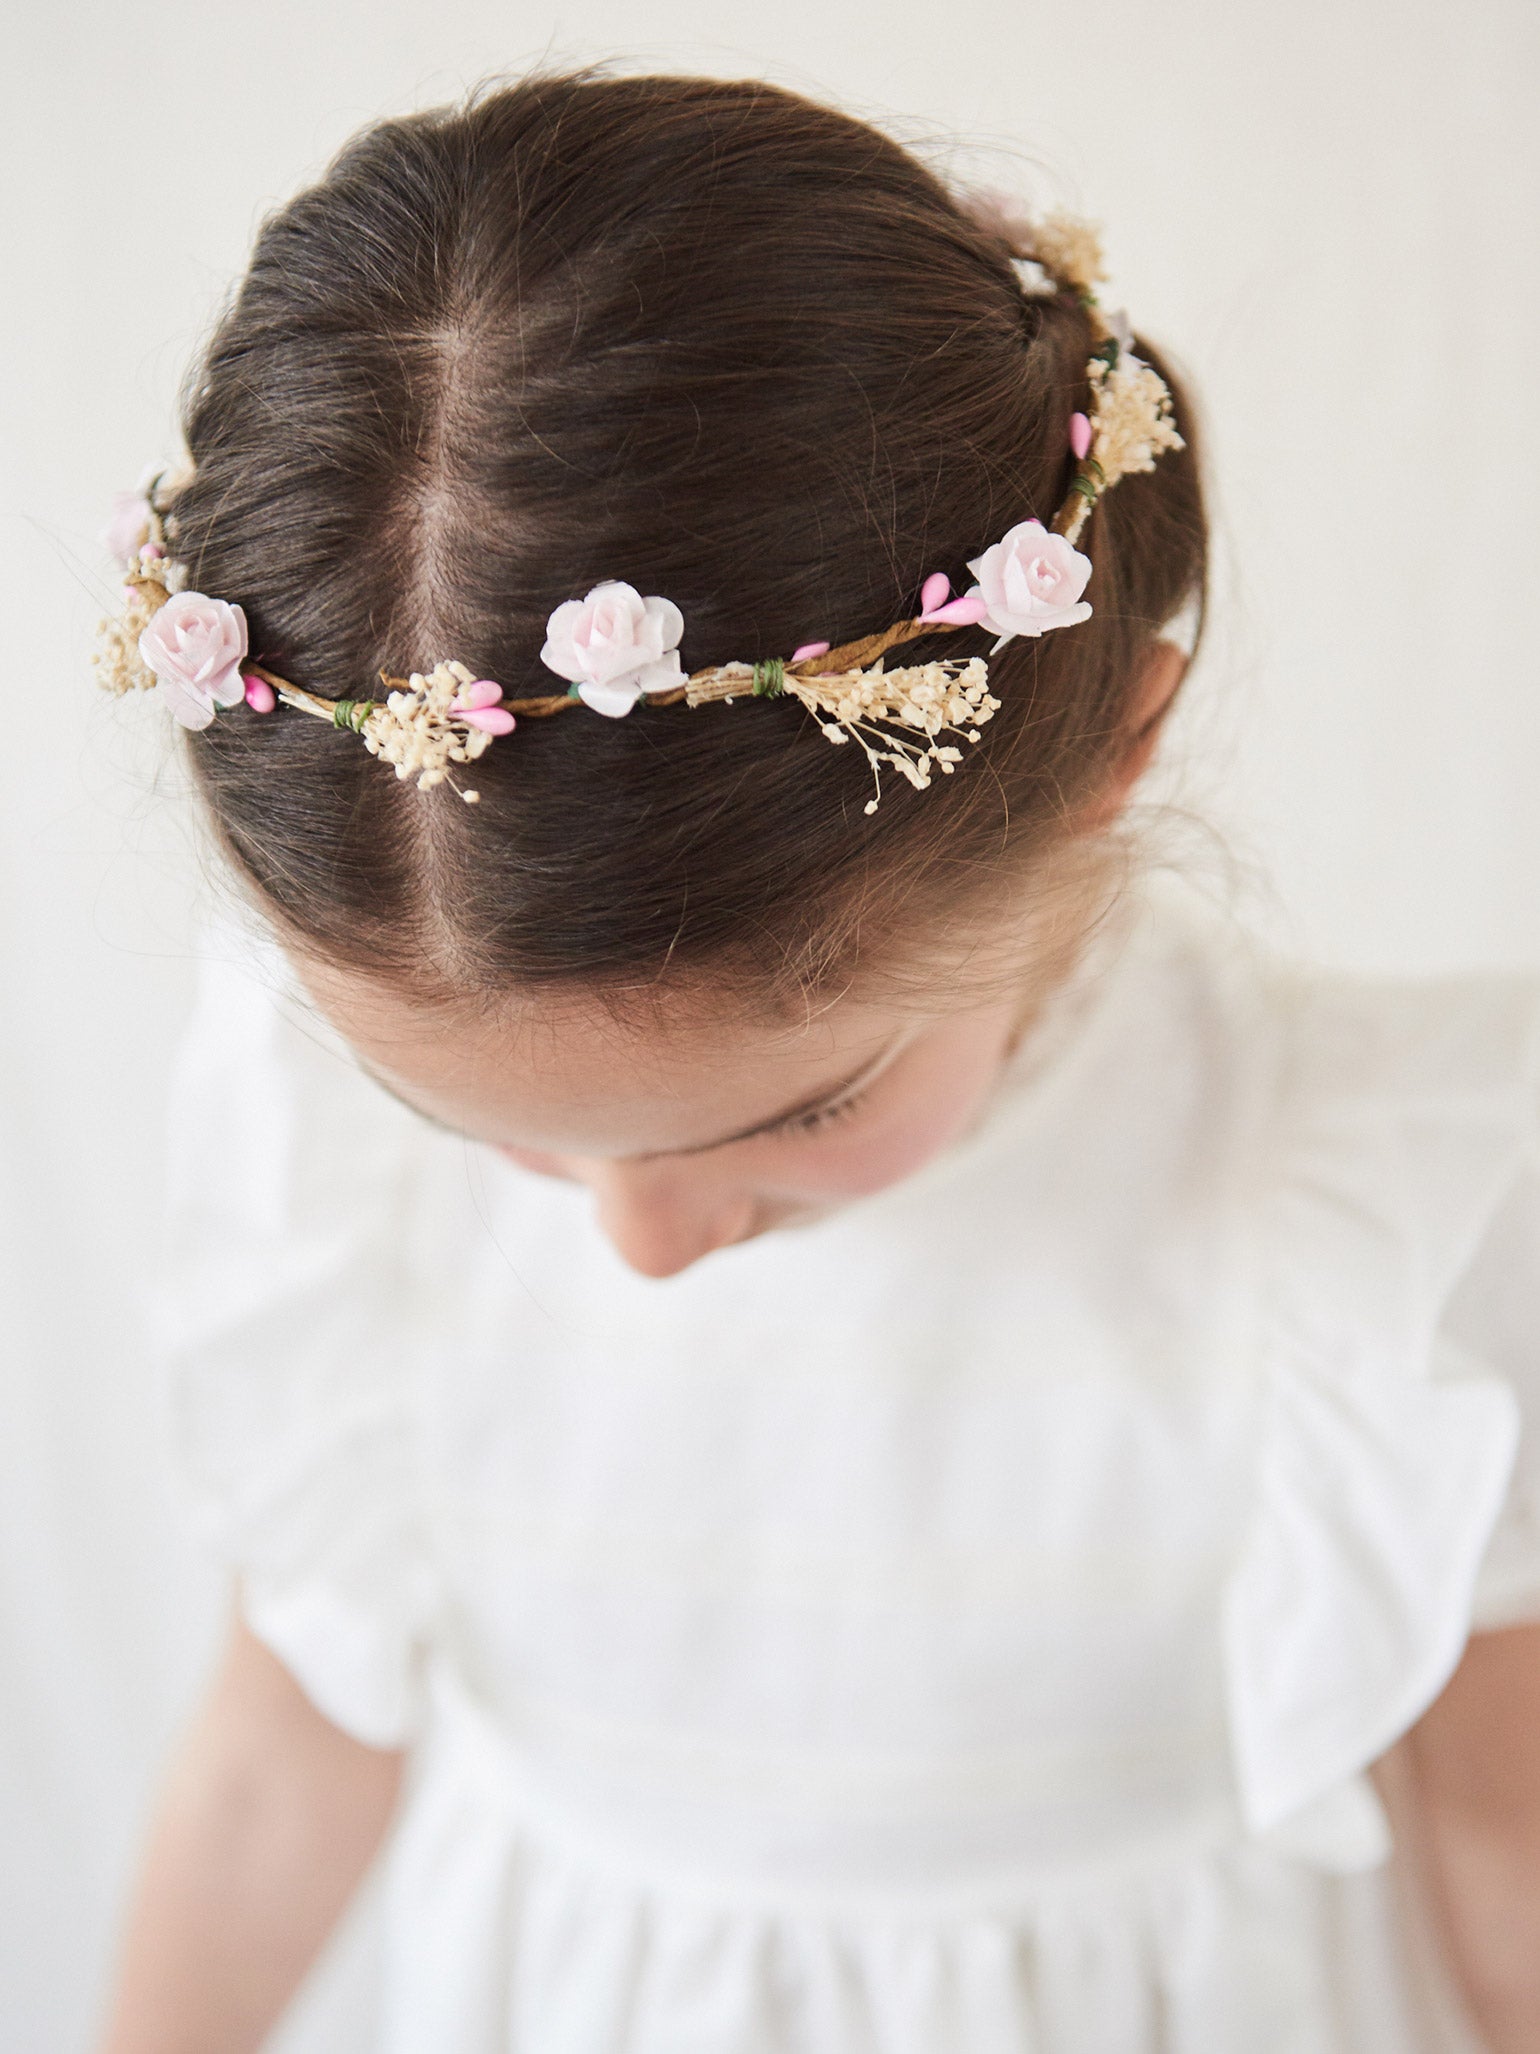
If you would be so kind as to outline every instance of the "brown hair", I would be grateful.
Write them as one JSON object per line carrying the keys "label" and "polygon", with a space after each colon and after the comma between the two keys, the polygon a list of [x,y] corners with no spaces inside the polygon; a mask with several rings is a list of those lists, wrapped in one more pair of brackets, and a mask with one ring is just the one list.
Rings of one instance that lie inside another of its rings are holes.
{"label": "brown hair", "polygon": [[[517,696],[561,689],[538,661],[548,613],[607,577],[668,596],[684,611],[684,668],[857,637],[912,612],[923,576],[940,568],[966,588],[965,561],[1022,518],[1051,518],[1070,478],[1069,415],[1088,404],[1089,319],[1074,294],[1024,295],[1004,244],[906,150],[865,124],[764,83],[587,72],[484,87],[462,105],[371,125],[261,229],[248,270],[188,386],[183,425],[196,470],[171,506],[173,543],[193,586],[245,607],[254,658],[327,698],[367,696],[379,669],[402,673],[453,655]],[[477,807],[399,782],[356,741],[307,718],[235,708],[189,739],[197,779],[228,854],[291,944],[426,1000],[559,985],[614,992],[700,973],[775,1003],[991,902],[1057,839],[1127,742],[1127,700],[1154,632],[1204,580],[1205,527],[1190,405],[1167,367],[1141,342],[1171,383],[1186,447],[1110,490],[1080,542],[1095,563],[1088,624],[1007,647],[990,665],[1001,709],[954,775],[918,792],[892,777],[869,818],[870,777],[858,750],[830,748],[806,713],[784,701],[524,721],[476,764]],[[988,653],[988,634],[970,629],[912,645],[904,660]]]}

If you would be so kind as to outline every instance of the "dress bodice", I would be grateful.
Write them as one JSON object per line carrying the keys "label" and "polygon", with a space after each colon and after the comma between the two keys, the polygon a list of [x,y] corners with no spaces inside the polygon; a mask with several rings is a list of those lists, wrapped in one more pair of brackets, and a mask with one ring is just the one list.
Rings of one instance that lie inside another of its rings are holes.
{"label": "dress bodice", "polygon": [[[524,1830],[621,1896],[768,1917],[1045,1917],[1057,1891],[1126,1919],[1128,1881],[1210,1865],[1243,1962],[1256,1877],[1348,1876],[1384,1861],[1387,1827],[1364,1771],[1437,1694],[1474,1622],[1540,1614],[1535,1367],[1514,1309],[1533,1272],[1540,996],[1523,980],[1392,986],[1308,974],[1273,959],[1184,893],[1151,890],[1100,940],[1016,1057],[972,1132],[911,1179],[827,1217],[724,1250],[663,1283],[627,1272],[590,1220],[586,1197],[418,1126],[244,965],[213,970],[184,1059],[181,1194],[194,1259],[166,1300],[190,1459],[209,1525],[242,1573],[247,1613],[332,1718],[370,1742],[420,1740],[430,1765],[407,1862],[445,1856],[450,1788],[497,1788],[505,1861]],[[1337,2045],[1246,2036],[1198,2048]],[[538,2046],[617,2049],[598,2032]]]}

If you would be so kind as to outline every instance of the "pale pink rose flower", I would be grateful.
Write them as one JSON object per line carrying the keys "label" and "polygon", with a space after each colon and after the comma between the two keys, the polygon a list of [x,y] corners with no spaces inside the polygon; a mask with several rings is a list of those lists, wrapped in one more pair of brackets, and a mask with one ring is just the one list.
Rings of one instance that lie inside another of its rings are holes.
{"label": "pale pink rose flower", "polygon": [[142,661],[155,675],[175,719],[186,728],[202,729],[211,723],[216,707],[233,707],[246,696],[241,667],[248,650],[247,624],[242,607],[190,591],[177,592],[157,611],[139,637],[138,648]]}
{"label": "pale pink rose flower", "polygon": [[143,491],[121,490],[115,494],[107,521],[99,535],[104,547],[126,567],[135,562],[141,547],[151,538],[151,510]]}
{"label": "pale pink rose flower", "polygon": [[670,600],[656,596],[644,598],[626,582],[609,581],[592,588],[584,599],[564,602],[550,614],[541,659],[549,668],[578,687],[578,696],[592,709],[613,718],[628,714],[643,692],[667,691],[686,682],[676,654],[683,630],[683,614]]}
{"label": "pale pink rose flower", "polygon": [[1018,524],[968,566],[979,581],[966,596],[982,599],[986,608],[981,624],[998,634],[991,655],[1017,635],[1036,637],[1054,628],[1076,624],[1090,617],[1092,607],[1080,599],[1092,571],[1091,560],[1035,519]]}

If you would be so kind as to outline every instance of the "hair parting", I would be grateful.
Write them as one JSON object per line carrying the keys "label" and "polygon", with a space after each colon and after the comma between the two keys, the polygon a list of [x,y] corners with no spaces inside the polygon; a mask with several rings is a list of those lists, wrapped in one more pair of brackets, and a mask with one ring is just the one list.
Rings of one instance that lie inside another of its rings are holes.
{"label": "hair parting", "polygon": [[[1137,353],[1170,387],[1185,442],[1102,497],[1070,440],[1097,396],[1086,367],[1105,328],[1088,293],[1025,291],[1009,230],[885,135],[837,111],[763,83],[588,71],[488,84],[457,105],[373,124],[260,228],[248,269],[187,382],[182,419],[193,468],[159,503],[191,579],[243,607],[256,664],[335,702],[452,649],[469,676],[502,680],[512,702],[552,692],[539,652],[553,607],[608,578],[678,601],[687,671],[821,641],[840,647],[913,612],[922,580],[939,568],[955,581],[985,538],[1025,519],[1051,520],[1079,477],[1095,610],[1073,633],[1013,642],[989,658],[993,719],[927,791],[896,781],[875,814],[860,750],[831,748],[793,689],[754,707],[640,705],[630,719],[521,721],[516,747],[473,749],[477,806],[441,806],[311,720],[269,719],[241,704],[187,739],[197,783],[234,868],[291,947],[428,1003],[568,988],[628,1003],[651,986],[706,983],[773,1010],[873,974],[902,978],[906,951],[941,933],[960,951],[1056,852],[1130,737],[1134,685],[1160,627],[1205,586],[1206,528],[1191,407],[1177,377],[1143,339]],[[967,625],[915,636],[902,659],[917,666],[989,655],[988,630]]]}

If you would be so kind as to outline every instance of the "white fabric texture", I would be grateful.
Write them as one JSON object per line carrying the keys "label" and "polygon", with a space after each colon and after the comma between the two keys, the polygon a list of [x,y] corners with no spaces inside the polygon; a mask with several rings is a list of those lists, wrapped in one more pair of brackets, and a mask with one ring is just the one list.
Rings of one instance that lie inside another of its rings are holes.
{"label": "white fabric texture", "polygon": [[1453,2054],[1476,2046],[1397,1914],[1390,1828],[1365,1770],[1438,1694],[1473,1627],[1540,1617],[1540,988],[1512,978],[1395,985],[1304,973],[1245,943],[1225,917],[1170,883],[1144,889],[1033,1031],[972,1134],[910,1180],[821,1220],[727,1250],[662,1284],[626,1272],[591,1222],[585,1192],[529,1176],[404,1114],[277,985],[277,957],[212,955],[179,1076],[178,1206],[164,1307],[189,1467],[210,1538],[241,1575],[249,1618],[329,1716],[369,1743],[414,1745],[410,1795],[390,1852],[385,2054],[1268,2054]]}

